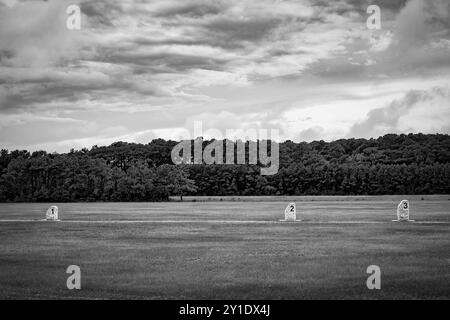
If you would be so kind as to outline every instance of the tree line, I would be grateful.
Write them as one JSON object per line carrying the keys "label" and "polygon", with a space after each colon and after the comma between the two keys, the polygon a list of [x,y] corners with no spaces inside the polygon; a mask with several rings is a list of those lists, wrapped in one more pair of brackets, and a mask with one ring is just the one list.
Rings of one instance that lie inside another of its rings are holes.
{"label": "tree line", "polygon": [[[67,154],[48,153],[44,151],[29,152],[24,150],[0,151],[0,201],[42,202],[93,201],[167,201],[170,196],[196,195],[201,196],[254,195],[371,195],[394,194],[450,194],[450,136],[441,134],[426,135],[422,134],[395,135],[390,134],[376,139],[342,139],[331,142],[315,141],[310,143],[286,141],[279,144],[279,172],[270,176],[261,176],[259,165],[172,165],[171,152],[177,142],[156,139],[147,144],[119,142],[103,147],[94,146],[90,149],[72,150]],[[212,141],[203,141],[205,146]]]}

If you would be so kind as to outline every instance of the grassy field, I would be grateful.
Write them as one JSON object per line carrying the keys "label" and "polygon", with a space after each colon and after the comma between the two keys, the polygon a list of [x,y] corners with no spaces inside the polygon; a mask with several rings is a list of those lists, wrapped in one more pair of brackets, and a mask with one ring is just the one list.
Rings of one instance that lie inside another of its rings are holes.
{"label": "grassy field", "polygon": [[[194,202],[150,203],[98,203],[58,204],[62,222],[30,221],[42,219],[49,204],[0,204],[0,262],[0,299],[24,298],[41,299],[67,298],[108,299],[340,299],[348,298],[381,299],[450,299],[450,196],[421,196],[410,197],[388,196],[384,197],[301,197],[222,199],[198,199]],[[412,218],[424,223],[393,223],[397,203],[404,198],[410,199]],[[66,287],[66,268],[70,265],[79,265],[82,273],[82,289],[70,291]],[[366,267],[377,264],[381,269],[381,290],[368,290],[366,286]],[[296,199],[298,215],[304,223],[279,223],[287,203]],[[24,220],[8,222],[4,220]]]}

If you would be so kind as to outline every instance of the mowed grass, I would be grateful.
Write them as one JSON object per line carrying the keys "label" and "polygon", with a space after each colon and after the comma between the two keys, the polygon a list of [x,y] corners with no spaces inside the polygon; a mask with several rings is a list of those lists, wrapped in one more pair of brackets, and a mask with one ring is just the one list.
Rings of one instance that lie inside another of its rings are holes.
{"label": "mowed grass", "polygon": [[[450,224],[435,224],[391,223],[398,202],[404,198],[411,199],[411,217],[420,221],[450,222],[450,202],[447,196],[434,197],[406,197],[296,198],[298,214],[306,223],[278,223],[290,198],[262,198],[249,201],[215,201],[211,202],[111,204],[104,203],[58,204],[63,222],[0,222],[0,298],[7,299],[21,298],[40,299],[75,298],[100,299],[373,299],[450,299]],[[49,204],[0,204],[0,219],[41,219]],[[67,290],[65,269],[70,265],[79,265],[82,273],[82,290]],[[370,265],[378,265],[381,269],[381,290],[368,290],[366,268]],[[101,223],[113,220],[145,220],[145,223]],[[353,221],[380,222],[384,223],[349,223]],[[187,221],[183,223],[172,223],[165,220]],[[254,220],[268,223],[245,222]],[[69,222],[76,220],[93,222]]]}

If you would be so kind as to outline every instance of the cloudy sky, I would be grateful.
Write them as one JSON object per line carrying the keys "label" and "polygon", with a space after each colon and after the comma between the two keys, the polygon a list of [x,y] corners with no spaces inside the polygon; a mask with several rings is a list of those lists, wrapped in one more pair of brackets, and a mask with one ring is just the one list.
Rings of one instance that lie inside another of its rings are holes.
{"label": "cloudy sky", "polygon": [[[282,140],[306,141],[358,137],[376,137],[388,133],[450,133],[450,0],[342,0],[336,1],[314,0],[124,0],[66,1],[0,0],[0,147],[10,149],[22,148],[64,152],[70,149],[109,144],[115,141],[147,143],[156,137],[177,139],[186,129],[192,132],[194,121],[202,121],[204,130],[209,128],[245,130],[278,128]],[[69,30],[66,25],[69,14],[65,11],[71,3],[81,7],[81,30]],[[381,30],[370,30],[367,26],[367,7],[372,4],[381,7]]]}

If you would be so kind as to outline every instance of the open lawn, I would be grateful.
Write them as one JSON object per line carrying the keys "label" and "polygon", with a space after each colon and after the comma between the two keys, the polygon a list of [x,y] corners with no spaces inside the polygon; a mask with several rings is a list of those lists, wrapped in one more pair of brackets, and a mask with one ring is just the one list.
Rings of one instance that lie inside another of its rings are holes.
{"label": "open lawn", "polygon": [[[388,299],[450,299],[450,196],[387,196],[383,197],[296,197],[225,199],[199,199],[195,202],[145,203],[75,203],[58,204],[61,222],[41,222],[50,204],[0,204],[0,298],[7,299],[19,298],[48,299],[62,298],[115,299],[339,299],[347,298]],[[410,199],[411,215],[419,223],[394,223],[396,205],[404,198]],[[82,290],[68,290],[66,286],[66,268],[70,265],[80,265],[82,276]],[[381,269],[381,290],[368,290],[366,286],[366,267],[377,264]],[[280,223],[285,208],[290,200],[296,200],[298,216],[304,223]]]}

